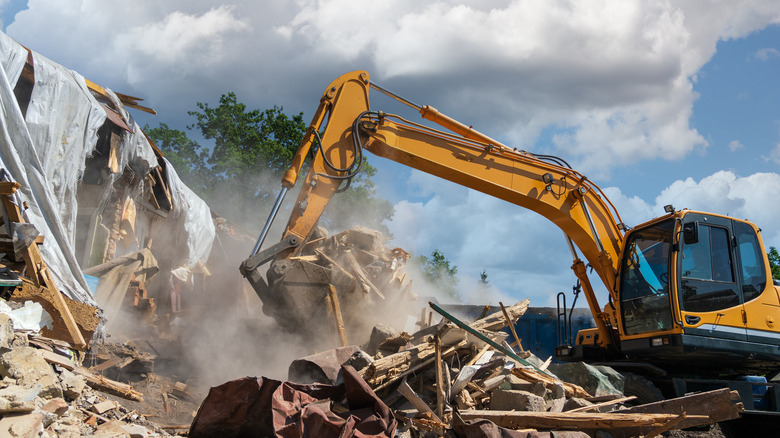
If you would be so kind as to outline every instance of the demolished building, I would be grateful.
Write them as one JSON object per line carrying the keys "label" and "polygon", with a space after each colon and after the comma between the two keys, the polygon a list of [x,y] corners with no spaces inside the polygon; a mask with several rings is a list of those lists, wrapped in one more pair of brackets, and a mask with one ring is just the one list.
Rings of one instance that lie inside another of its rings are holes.
{"label": "demolished building", "polygon": [[[88,269],[128,257],[144,261],[130,265],[143,265],[148,273],[150,264],[163,275],[141,275],[143,286],[160,304],[170,302],[164,295],[169,286],[170,273],[178,268],[189,272],[189,278],[207,263],[216,231],[212,214],[207,204],[182,183],[173,168],[135,122],[127,108],[152,112],[138,103],[140,99],[117,93],[86,80],[82,76],[19,44],[4,34],[0,34],[2,112],[0,119],[0,164],[3,181],[19,183],[19,189],[12,196],[26,223],[32,224],[43,238],[38,247],[54,283],[63,294],[76,302],[96,306],[95,296],[106,296],[105,317],[116,312],[112,291],[127,288],[134,273],[126,268],[123,275],[114,275],[110,281],[99,281],[93,295],[83,272],[106,273],[106,268]],[[13,237],[13,225],[6,220],[6,235]]]}

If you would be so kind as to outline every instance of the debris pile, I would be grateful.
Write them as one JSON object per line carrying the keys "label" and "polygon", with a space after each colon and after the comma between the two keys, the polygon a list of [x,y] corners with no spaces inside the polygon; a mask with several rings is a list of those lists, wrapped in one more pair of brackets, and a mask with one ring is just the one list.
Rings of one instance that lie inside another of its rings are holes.
{"label": "debris pile", "polygon": [[68,343],[39,335],[29,330],[13,328],[14,322],[7,314],[0,314],[0,401],[0,436],[29,437],[76,437],[106,433],[112,436],[170,436],[165,430],[149,421],[144,414],[120,404],[118,400],[142,402],[145,396],[128,384],[107,378],[94,369],[83,367],[80,360],[85,356]]}
{"label": "debris pile", "polygon": [[395,326],[403,326],[416,298],[411,289],[412,283],[404,269],[410,254],[399,248],[388,249],[384,245],[384,238],[381,232],[357,226],[329,237],[324,228],[318,228],[312,237],[301,247],[299,252],[287,260],[275,261],[269,271],[274,290],[262,297],[265,312],[275,317],[278,322],[296,332],[305,331],[318,342],[322,342],[322,333],[329,333],[335,344],[344,346],[364,340],[359,337],[370,332],[372,326],[379,323]]}
{"label": "debris pile", "polygon": [[514,323],[529,306],[527,300],[468,324],[459,320],[432,303],[430,307],[444,316],[441,323],[425,327],[413,334],[395,333],[384,325],[374,328],[369,342],[361,347],[343,347],[297,360],[290,365],[288,383],[261,377],[235,380],[213,388],[201,405],[189,431],[191,437],[222,436],[345,436],[367,436],[552,437],[588,437],[605,430],[614,437],[656,436],[668,430],[705,425],[738,417],[742,409],[738,396],[726,389],[650,404],[627,408],[626,404],[635,398],[622,396],[622,381],[617,373],[592,368],[590,372],[598,374],[587,387],[564,381],[546,369],[549,364],[524,351],[518,339],[514,340],[518,353],[507,343],[507,333],[496,331]]}

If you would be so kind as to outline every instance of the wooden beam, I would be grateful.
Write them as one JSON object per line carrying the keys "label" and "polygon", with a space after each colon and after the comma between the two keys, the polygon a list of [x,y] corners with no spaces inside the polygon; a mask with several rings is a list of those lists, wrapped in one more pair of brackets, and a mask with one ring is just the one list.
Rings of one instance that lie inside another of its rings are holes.
{"label": "wooden beam", "polygon": [[328,286],[329,302],[332,308],[333,313],[337,331],[342,347],[348,346],[344,323],[339,303],[337,291],[333,285],[329,284]]}
{"label": "wooden beam", "polygon": [[434,337],[435,353],[435,371],[436,379],[437,413],[440,419],[444,417],[444,404],[445,400],[444,385],[441,344],[441,340],[438,334]]}
{"label": "wooden beam", "polygon": [[682,412],[678,417],[672,420],[665,424],[654,429],[650,432],[645,435],[644,438],[654,438],[661,435],[662,433],[670,430],[677,427],[687,416],[685,412]]}
{"label": "wooden beam", "polygon": [[621,410],[620,413],[672,413],[676,415],[682,412],[686,412],[687,416],[677,427],[682,429],[725,421],[738,418],[744,409],[742,403],[732,403],[732,398],[736,391],[730,391],[727,387],[716,390],[688,395],[682,397],[650,403]]}
{"label": "wooden beam", "polygon": [[500,307],[506,321],[507,325],[508,325],[515,340],[517,346],[522,353],[524,350],[522,346],[521,341],[516,332],[514,325],[514,323],[510,317],[505,307],[502,302],[499,302]]}
{"label": "wooden beam", "polygon": [[[521,429],[532,428],[536,429],[583,430],[628,428],[637,426],[660,427],[677,418],[677,414],[612,413],[588,413],[513,411],[482,410],[476,411],[460,411],[460,416],[464,421],[486,419],[494,423],[498,426],[513,429]],[[695,416],[701,420],[707,416]]]}
{"label": "wooden beam", "polygon": [[[468,325],[479,330],[490,330],[495,331],[499,330],[505,326],[506,322],[502,311],[497,311]],[[526,312],[530,304],[530,299],[526,299],[506,308],[506,310],[512,320],[516,320]]]}
{"label": "wooden beam", "polygon": [[[49,271],[37,245],[33,244],[26,248],[24,255],[24,259],[26,267],[26,275],[38,286],[45,285],[52,293],[54,304],[65,324],[72,339],[75,348],[82,350],[86,348],[86,343],[69,308]],[[11,201],[8,196],[2,196],[3,203],[10,222],[26,223],[18,206]]]}
{"label": "wooden beam", "polygon": [[11,195],[15,193],[22,185],[16,182],[6,181],[2,181],[0,184],[0,195]]}
{"label": "wooden beam", "polygon": [[634,400],[638,397],[634,396],[629,396],[615,399],[591,405],[569,410],[564,412],[570,413],[585,412],[603,407],[609,406]]}

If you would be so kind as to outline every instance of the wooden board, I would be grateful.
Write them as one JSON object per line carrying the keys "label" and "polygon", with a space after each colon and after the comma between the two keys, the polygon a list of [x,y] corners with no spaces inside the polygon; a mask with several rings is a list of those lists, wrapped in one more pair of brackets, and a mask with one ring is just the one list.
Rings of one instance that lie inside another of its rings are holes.
{"label": "wooden board", "polygon": [[725,388],[716,390],[710,391],[633,407],[619,411],[623,413],[658,413],[679,414],[684,411],[688,416],[678,424],[676,428],[686,428],[715,423],[737,418],[744,409],[741,403],[735,403],[731,400],[736,392]]}
{"label": "wooden board", "polygon": [[[546,412],[481,410],[475,411],[460,411],[461,418],[465,421],[471,420],[486,419],[501,427],[513,429],[523,429],[530,428],[548,430],[589,430],[625,428],[644,426],[654,428],[662,426],[673,420],[677,419],[678,415],[674,414],[615,413],[564,413]],[[701,415],[696,417],[701,419]]]}

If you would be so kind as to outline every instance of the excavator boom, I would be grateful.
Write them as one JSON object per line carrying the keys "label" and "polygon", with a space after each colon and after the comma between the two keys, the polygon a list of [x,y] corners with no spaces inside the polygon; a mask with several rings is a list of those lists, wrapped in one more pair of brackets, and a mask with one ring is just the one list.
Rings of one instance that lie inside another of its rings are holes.
{"label": "excavator boom", "polygon": [[[576,255],[575,244],[610,293],[614,294],[615,279],[624,236],[619,227],[619,215],[601,190],[580,173],[568,167],[564,161],[554,157],[536,155],[509,147],[475,130],[440,113],[431,106],[414,106],[424,118],[453,132],[449,133],[406,120],[400,117],[370,110],[369,91],[372,85],[368,73],[360,71],[343,75],[330,84],[323,95],[310,127],[289,169],[282,180],[283,192],[294,185],[307,155],[316,150],[284,234],[281,247],[257,257],[260,243],[242,269],[247,276],[272,255],[276,264],[296,254],[299,246],[289,244],[290,239],[302,243],[312,232],[329,201],[344,183],[360,169],[364,149],[375,154],[534,211],[547,218],[562,229],[571,248],[574,262],[572,267],[583,285],[600,332],[601,344],[610,344],[609,319],[601,310],[586,274],[585,263]],[[283,264],[278,264],[269,271],[269,284],[260,297],[268,300],[276,277],[284,273]],[[250,279],[256,289],[265,287],[263,282],[257,284]],[[490,225],[474,223],[474,227]],[[377,86],[384,94],[389,92]]]}

